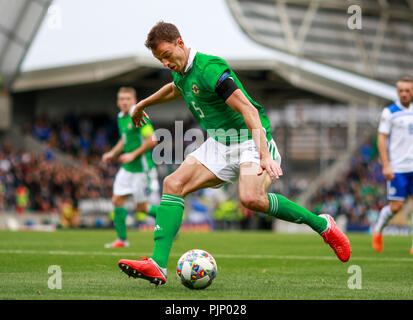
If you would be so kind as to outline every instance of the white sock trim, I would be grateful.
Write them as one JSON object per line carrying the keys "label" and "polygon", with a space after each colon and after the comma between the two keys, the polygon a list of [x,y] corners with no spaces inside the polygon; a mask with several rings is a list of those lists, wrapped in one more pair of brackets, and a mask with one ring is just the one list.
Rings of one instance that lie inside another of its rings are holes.
{"label": "white sock trim", "polygon": [[327,225],[325,230],[320,233],[321,234],[322,234],[328,230],[330,229],[331,225],[330,218],[329,220],[329,215],[327,214],[320,214],[319,217],[321,217],[327,220]]}

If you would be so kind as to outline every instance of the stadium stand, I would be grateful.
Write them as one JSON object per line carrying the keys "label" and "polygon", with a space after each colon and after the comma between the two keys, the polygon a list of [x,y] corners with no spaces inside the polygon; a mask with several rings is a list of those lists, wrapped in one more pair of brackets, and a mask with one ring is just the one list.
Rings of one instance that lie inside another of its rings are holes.
{"label": "stadium stand", "polygon": [[386,195],[384,187],[385,181],[381,171],[376,144],[376,137],[372,136],[364,141],[356,153],[354,154],[346,168],[338,178],[337,176],[334,183],[331,187],[326,186],[322,186],[310,201],[312,210],[318,214],[323,213],[328,213],[336,217],[343,215],[348,218],[349,224],[358,225],[362,228],[368,228],[377,218],[379,211],[386,203]]}

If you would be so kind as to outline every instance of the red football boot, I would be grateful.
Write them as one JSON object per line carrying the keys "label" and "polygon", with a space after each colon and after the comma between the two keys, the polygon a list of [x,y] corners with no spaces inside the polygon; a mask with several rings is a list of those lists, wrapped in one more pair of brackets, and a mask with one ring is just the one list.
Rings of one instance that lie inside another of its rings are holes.
{"label": "red football boot", "polygon": [[329,244],[334,251],[337,256],[342,262],[346,262],[350,259],[351,251],[350,243],[347,237],[337,226],[334,220],[330,215],[326,214],[322,214],[321,216],[327,219],[327,230],[321,234],[325,242]]}
{"label": "red football boot", "polygon": [[166,269],[160,267],[153,259],[149,259],[145,257],[140,260],[131,260],[123,259],[119,260],[118,265],[122,271],[126,273],[129,276],[136,278],[142,278],[147,280],[157,285],[164,284],[166,283],[167,276]]}

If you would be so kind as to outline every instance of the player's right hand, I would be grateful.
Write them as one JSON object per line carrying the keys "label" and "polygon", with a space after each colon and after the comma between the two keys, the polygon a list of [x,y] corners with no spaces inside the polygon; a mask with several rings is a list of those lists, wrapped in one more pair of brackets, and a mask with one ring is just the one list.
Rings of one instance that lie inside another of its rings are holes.
{"label": "player's right hand", "polygon": [[113,156],[114,155],[110,152],[107,152],[103,154],[102,157],[102,162],[107,162],[111,160],[112,160]]}
{"label": "player's right hand", "polygon": [[143,108],[139,106],[139,103],[132,107],[131,118],[132,121],[136,128],[137,127],[138,128],[146,124],[146,119],[149,119],[149,117],[143,109]]}
{"label": "player's right hand", "polygon": [[394,178],[394,173],[391,167],[391,166],[387,165],[389,166],[383,166],[382,172],[385,179],[389,181],[393,180]]}
{"label": "player's right hand", "polygon": [[277,179],[279,179],[283,174],[281,167],[275,162],[275,160],[270,157],[265,157],[260,160],[260,167],[257,175],[261,175],[264,171],[266,171],[272,180]]}

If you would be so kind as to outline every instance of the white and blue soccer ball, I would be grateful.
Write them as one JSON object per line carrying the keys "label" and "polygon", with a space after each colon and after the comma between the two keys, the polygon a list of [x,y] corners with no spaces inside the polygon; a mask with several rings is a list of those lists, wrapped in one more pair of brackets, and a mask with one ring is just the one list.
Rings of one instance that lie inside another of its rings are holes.
{"label": "white and blue soccer ball", "polygon": [[217,265],[215,260],[212,255],[205,251],[200,249],[194,249],[188,251],[182,255],[178,261],[177,266],[177,275],[182,284],[188,288],[193,289],[204,289],[208,287],[212,282],[215,278],[217,273]]}

